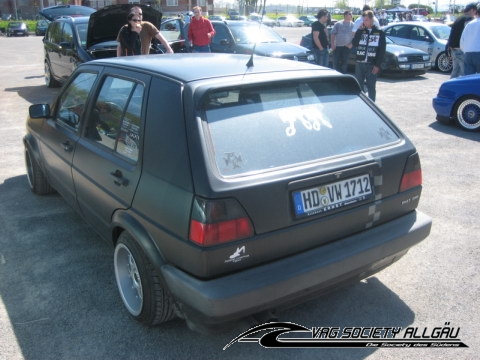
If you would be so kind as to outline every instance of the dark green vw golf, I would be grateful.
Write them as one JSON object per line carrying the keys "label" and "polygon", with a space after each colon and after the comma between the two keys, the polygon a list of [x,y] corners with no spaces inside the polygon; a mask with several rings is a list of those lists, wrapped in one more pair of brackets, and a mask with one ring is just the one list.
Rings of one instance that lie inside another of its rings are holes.
{"label": "dark green vw golf", "polygon": [[387,116],[363,94],[354,77],[310,64],[271,58],[221,54],[174,54],[127,57],[92,61],[77,68],[52,104],[31,105],[24,139],[27,174],[32,191],[40,195],[56,191],[105,239],[112,244],[114,271],[120,295],[127,310],[136,319],[148,325],[160,324],[177,316],[185,319],[190,328],[201,331],[220,329],[245,318],[267,320],[273,310],[295,305],[332,289],[374,274],[401,258],[409,249],[428,237],[432,219],[417,210],[422,188],[422,174],[419,156],[413,144]]}

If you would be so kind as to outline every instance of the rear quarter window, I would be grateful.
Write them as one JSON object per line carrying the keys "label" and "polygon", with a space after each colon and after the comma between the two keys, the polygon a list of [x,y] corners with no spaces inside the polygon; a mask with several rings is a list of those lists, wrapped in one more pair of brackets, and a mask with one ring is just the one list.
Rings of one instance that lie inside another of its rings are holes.
{"label": "rear quarter window", "polygon": [[266,87],[219,90],[208,94],[203,104],[206,124],[206,133],[212,148],[211,155],[221,176],[234,176],[266,171],[353,153],[391,144],[399,140],[399,136],[373,109],[368,103],[358,96],[358,89],[335,79],[327,81],[291,83]]}

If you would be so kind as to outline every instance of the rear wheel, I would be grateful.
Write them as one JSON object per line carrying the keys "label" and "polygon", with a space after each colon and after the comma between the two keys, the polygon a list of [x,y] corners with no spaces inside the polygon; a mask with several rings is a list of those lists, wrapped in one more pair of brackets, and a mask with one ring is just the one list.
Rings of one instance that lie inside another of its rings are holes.
{"label": "rear wheel", "polygon": [[174,318],[175,316],[173,299],[168,291],[163,285],[159,275],[146,256],[141,248],[128,232],[123,232],[119,238],[114,253],[114,267],[116,280],[119,291],[124,304],[131,315],[137,320],[147,325],[152,326],[165,322]]}
{"label": "rear wheel", "polygon": [[458,103],[455,109],[455,114],[457,122],[463,129],[471,131],[475,131],[480,129],[480,98],[472,96],[470,97],[461,99]]}
{"label": "rear wheel", "polygon": [[441,52],[437,57],[435,67],[440,71],[444,73],[447,73],[451,71],[453,67],[453,61],[451,56],[450,56],[445,52]]}
{"label": "rear wheel", "polygon": [[27,172],[27,177],[29,186],[33,193],[40,195],[44,195],[50,193],[54,191],[48,182],[46,177],[41,170],[39,165],[33,156],[28,148],[26,146],[24,155],[25,159],[25,164]]}
{"label": "rear wheel", "polygon": [[44,71],[45,83],[47,87],[52,88],[57,87],[60,85],[58,83],[53,77],[50,65],[48,61],[45,61],[44,66]]}

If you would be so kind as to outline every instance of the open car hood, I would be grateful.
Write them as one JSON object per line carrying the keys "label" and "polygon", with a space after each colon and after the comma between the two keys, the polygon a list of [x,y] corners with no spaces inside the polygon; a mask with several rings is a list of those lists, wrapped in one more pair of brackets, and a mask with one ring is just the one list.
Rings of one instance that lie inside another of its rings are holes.
{"label": "open car hood", "polygon": [[76,17],[83,16],[89,16],[97,10],[89,7],[84,6],[66,5],[59,5],[57,6],[52,6],[43,9],[38,13],[48,20],[52,21],[59,17],[66,16]]}
{"label": "open car hood", "polygon": [[[127,23],[127,17],[133,5],[131,4],[120,4],[105,7],[97,11],[90,16],[88,28],[86,48],[90,49],[97,44],[115,41],[121,27]],[[160,26],[162,17],[162,13],[147,5],[134,4],[141,8],[143,13],[143,20],[148,21],[155,25],[158,29]]]}

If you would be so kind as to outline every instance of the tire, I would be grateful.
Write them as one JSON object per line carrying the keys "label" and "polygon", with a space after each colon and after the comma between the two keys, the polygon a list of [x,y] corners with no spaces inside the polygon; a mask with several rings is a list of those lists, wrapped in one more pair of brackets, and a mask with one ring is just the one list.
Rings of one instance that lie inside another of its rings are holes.
{"label": "tire", "polygon": [[437,57],[436,59],[435,66],[440,72],[445,73],[451,72],[453,67],[453,61],[451,56],[448,56],[446,52],[441,52]]}
{"label": "tire", "polygon": [[59,84],[54,78],[51,69],[51,67],[48,61],[45,61],[44,66],[44,70],[45,82],[46,86],[50,88],[54,88],[59,86]]}
{"label": "tire", "polygon": [[46,177],[40,168],[39,164],[38,164],[33,155],[27,147],[25,147],[24,158],[25,156],[25,164],[27,172],[27,177],[30,189],[34,193],[40,195],[45,195],[54,192],[54,189],[50,185]]}
{"label": "tire", "polygon": [[466,98],[461,99],[457,104],[455,108],[455,117],[458,124],[464,129],[470,131],[475,131],[480,129],[480,97],[471,96]]}
{"label": "tire", "polygon": [[157,325],[175,318],[174,302],[168,290],[163,285],[159,274],[154,268],[140,247],[128,232],[122,232],[115,247],[114,256],[114,264],[115,276],[120,295],[125,306],[133,318],[142,323],[149,326]]}

